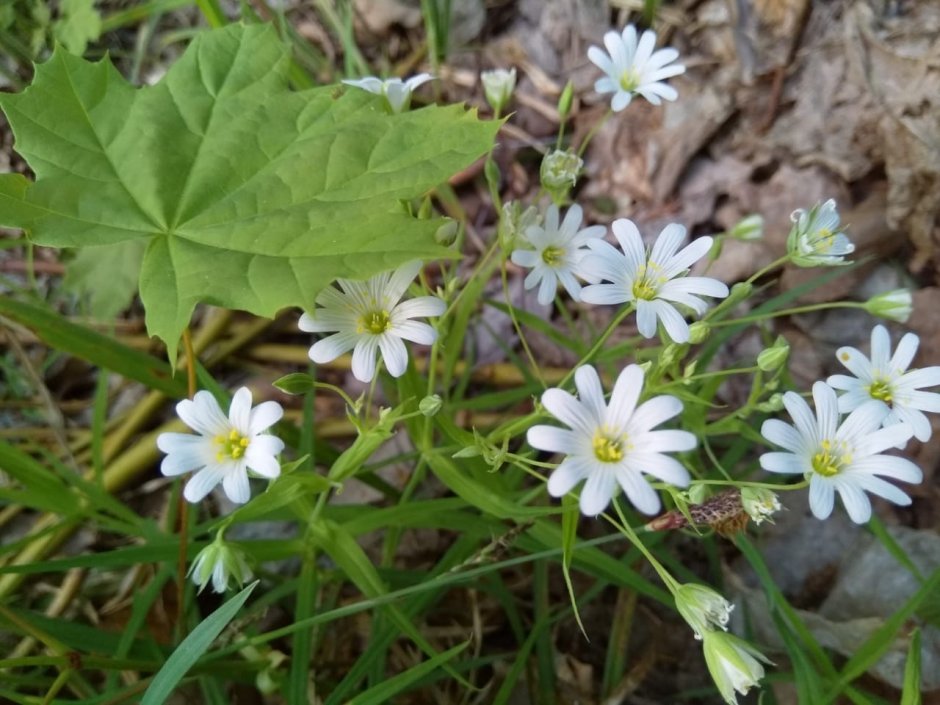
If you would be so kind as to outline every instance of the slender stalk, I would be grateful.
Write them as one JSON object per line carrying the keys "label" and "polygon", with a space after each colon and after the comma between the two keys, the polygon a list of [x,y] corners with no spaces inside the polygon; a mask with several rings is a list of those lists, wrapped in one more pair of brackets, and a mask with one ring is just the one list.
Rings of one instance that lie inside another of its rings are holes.
{"label": "slender stalk", "polygon": [[[185,635],[185,611],[187,554],[189,527],[189,509],[182,490],[178,497],[179,543],[177,566],[177,613],[176,630],[178,639],[182,639]],[[188,395],[191,400],[196,392],[196,367],[197,361],[193,346],[190,330],[187,326],[183,332],[182,339],[186,364]]]}

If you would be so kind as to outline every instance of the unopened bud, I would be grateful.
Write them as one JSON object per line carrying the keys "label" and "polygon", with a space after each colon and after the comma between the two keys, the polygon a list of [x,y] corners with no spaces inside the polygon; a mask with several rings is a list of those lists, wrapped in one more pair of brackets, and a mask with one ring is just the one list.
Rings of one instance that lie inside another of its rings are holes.
{"label": "unopened bud", "polygon": [[906,323],[912,312],[912,295],[908,289],[897,289],[872,296],[864,305],[865,310],[872,315],[902,323]]}
{"label": "unopened bud", "polygon": [[540,170],[540,178],[543,186],[555,199],[559,194],[562,196],[575,185],[583,164],[583,160],[573,152],[565,150],[556,150],[544,156]]}
{"label": "unopened bud", "polygon": [[705,341],[710,336],[711,327],[709,323],[705,321],[696,321],[689,325],[690,334],[689,341],[692,344],[699,344]]}
{"label": "unopened bud", "polygon": [[773,372],[784,366],[789,355],[790,348],[785,338],[779,335],[772,346],[762,351],[757,357],[757,365],[759,369],[765,372]]}
{"label": "unopened bud", "polygon": [[564,123],[571,109],[573,100],[574,89],[573,82],[569,79],[564,88],[560,96],[557,108],[560,120],[560,122]]}
{"label": "unopened bud", "polygon": [[761,215],[753,214],[746,217],[740,221],[727,233],[729,237],[744,241],[752,241],[761,239],[763,235],[764,221]]}
{"label": "unopened bud", "polygon": [[755,408],[759,411],[766,413],[773,413],[781,410],[784,408],[783,399],[783,395],[779,393],[774,393],[767,401],[757,404]]}
{"label": "unopened bud", "polygon": [[439,412],[443,405],[441,397],[436,394],[424,397],[419,403],[419,409],[422,414],[427,417],[433,417]]}
{"label": "unopened bud", "polygon": [[484,87],[484,92],[487,101],[495,113],[500,113],[508,104],[516,84],[516,68],[509,69],[498,69],[482,72],[480,76]]}
{"label": "unopened bud", "polygon": [[189,571],[190,576],[201,592],[211,580],[214,592],[222,594],[227,590],[231,579],[239,587],[251,578],[252,574],[242,552],[237,548],[225,542],[222,538],[218,537],[215,541],[204,548],[197,555]]}
{"label": "unopened bud", "polygon": [[434,238],[436,243],[445,247],[449,247],[455,243],[459,234],[460,226],[460,222],[452,219],[446,219],[438,228],[435,232]]}

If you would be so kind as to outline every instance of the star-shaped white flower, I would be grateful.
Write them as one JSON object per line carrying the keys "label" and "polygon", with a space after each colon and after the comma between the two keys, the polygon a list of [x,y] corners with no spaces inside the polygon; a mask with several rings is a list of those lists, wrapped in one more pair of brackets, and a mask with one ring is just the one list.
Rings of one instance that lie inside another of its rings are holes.
{"label": "star-shaped white flower", "polygon": [[408,353],[403,340],[425,345],[434,344],[438,333],[427,323],[411,320],[418,317],[440,316],[447,308],[441,299],[431,296],[422,296],[401,302],[403,296],[423,265],[417,260],[405,264],[392,272],[384,272],[363,282],[341,279],[336,282],[340,288],[328,287],[320,292],[315,302],[321,306],[311,314],[303,313],[298,324],[302,331],[318,333],[336,332],[315,343],[309,350],[310,359],[319,364],[328,362],[353,349],[351,370],[354,376],[362,382],[371,382],[376,372],[376,355],[380,351],[386,368],[394,378],[403,375],[408,365]]}
{"label": "star-shaped white flower", "polygon": [[795,425],[775,419],[764,421],[761,431],[764,438],[788,451],[764,453],[760,458],[761,467],[769,472],[802,475],[810,481],[809,502],[813,514],[820,519],[826,519],[833,511],[835,491],[839,493],[850,518],[857,523],[867,522],[871,515],[871,504],[865,492],[870,492],[899,505],[909,505],[912,501],[902,490],[878,476],[914,483],[922,481],[922,471],[908,459],[882,454],[887,449],[901,446],[912,437],[913,428],[902,422],[882,429],[883,409],[876,402],[868,402],[855,409],[841,423],[836,392],[824,382],[816,382],[813,387],[816,415],[802,397],[791,391],[784,395],[783,402]]}
{"label": "star-shaped white flower", "polygon": [[818,204],[809,210],[799,209],[791,213],[791,221],[794,223],[788,236],[787,247],[794,263],[802,267],[835,266],[847,264],[843,257],[854,252],[854,246],[845,234],[839,229],[840,219],[834,199],[830,199],[822,204]]}
{"label": "star-shaped white flower", "polygon": [[344,84],[360,88],[384,97],[391,113],[400,113],[407,110],[410,105],[412,93],[416,88],[434,78],[429,73],[420,73],[404,81],[399,78],[380,79],[376,77],[367,77],[360,79],[348,79],[343,81]]}
{"label": "star-shaped white flower", "polygon": [[604,241],[594,240],[588,244],[593,252],[582,260],[581,268],[611,283],[592,284],[581,290],[582,301],[597,304],[619,304],[630,302],[636,306],[638,331],[648,339],[656,335],[657,319],[661,321],[670,338],[678,344],[689,341],[689,326],[673,304],[685,305],[701,317],[709,305],[698,296],[723,298],[729,295],[728,287],[716,279],[697,276],[684,276],[692,265],[706,255],[712,246],[712,237],[700,237],[679,251],[686,234],[685,227],[670,223],[662,231],[648,255],[637,226],[628,219],[617,219],[611,227],[623,253]]}
{"label": "star-shaped white flower", "polygon": [[637,509],[646,514],[655,514],[662,507],[659,497],[643,474],[680,487],[689,486],[689,474],[680,462],[664,453],[690,450],[696,446],[695,435],[681,430],[652,430],[658,425],[678,415],[683,405],[677,398],[667,395],[657,396],[637,406],[644,380],[644,371],[638,365],[629,365],[619,374],[608,405],[597,373],[592,366],[581,366],[574,375],[579,398],[559,388],[547,389],[542,396],[542,404],[553,416],[568,426],[571,430],[547,425],[535,425],[528,430],[527,439],[532,448],[567,455],[548,480],[548,492],[555,497],[563,496],[582,480],[586,480],[580,496],[580,509],[585,515],[594,516],[605,510],[620,486]]}
{"label": "star-shaped white flower", "polygon": [[188,481],[184,489],[184,497],[190,502],[199,502],[221,481],[226,494],[233,503],[246,503],[250,497],[248,471],[268,479],[279,477],[281,467],[276,457],[284,449],[284,443],[274,436],[263,432],[278,421],[283,416],[283,408],[277,403],[269,400],[252,409],[252,396],[249,388],[243,387],[234,393],[227,418],[211,393],[203,390],[196,393],[193,399],[180,401],[176,407],[179,417],[199,435],[167,432],[157,437],[157,447],[167,454],[160,465],[163,475],[173,476],[196,470],[196,474]]}
{"label": "star-shaped white flower", "polygon": [[675,48],[666,48],[655,51],[656,33],[648,29],[638,38],[636,28],[632,25],[627,25],[620,34],[614,31],[607,32],[603,38],[608,53],[593,45],[588,50],[588,59],[607,75],[595,82],[595,90],[599,93],[613,93],[611,106],[614,111],[621,111],[627,107],[635,94],[641,95],[654,105],[659,105],[662,100],[674,101],[678,96],[677,91],[661,81],[685,72],[685,66],[680,64],[669,65],[678,58],[679,54]]}
{"label": "star-shaped white flower", "polygon": [[538,301],[544,305],[551,304],[560,281],[574,301],[579,301],[581,286],[575,277],[582,274],[579,266],[584,256],[588,254],[587,243],[604,237],[607,229],[603,226],[590,226],[579,230],[583,214],[580,206],[572,205],[559,226],[559,210],[554,204],[547,209],[543,225],[531,225],[525,229],[525,238],[535,249],[518,249],[512,252],[511,259],[516,265],[532,269],[524,281],[525,288],[530,289],[539,286]]}
{"label": "star-shaped white flower", "polygon": [[940,412],[940,394],[924,391],[920,388],[940,385],[940,365],[907,371],[918,349],[919,337],[909,332],[902,337],[893,355],[888,331],[879,324],[871,331],[871,360],[854,347],[840,347],[836,356],[854,376],[834,375],[828,378],[827,383],[834,388],[845,392],[838,399],[840,413],[850,412],[873,400],[881,411],[883,427],[904,421],[912,426],[915,438],[924,443],[932,436],[931,424],[923,412]]}

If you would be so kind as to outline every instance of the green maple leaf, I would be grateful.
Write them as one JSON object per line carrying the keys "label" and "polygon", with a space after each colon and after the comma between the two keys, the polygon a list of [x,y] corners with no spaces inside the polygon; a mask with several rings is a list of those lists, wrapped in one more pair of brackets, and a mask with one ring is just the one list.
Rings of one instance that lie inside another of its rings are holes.
{"label": "green maple leaf", "polygon": [[453,256],[432,241],[441,221],[413,219],[399,201],[418,197],[490,149],[499,123],[481,121],[460,106],[429,107],[399,115],[386,115],[379,98],[361,90],[326,87],[297,92],[288,89],[289,51],[269,25],[233,26],[200,34],[158,85],[137,89],[129,85],[107,60],[92,64],[58,49],[38,70],[31,86],[21,94],[0,96],[0,103],[14,131],[17,149],[36,174],[35,183],[15,174],[0,174],[0,224],[23,228],[36,243],[49,246],[128,248],[101,258],[103,263],[135,260],[126,252],[145,243],[138,281],[149,333],[165,340],[171,360],[196,303],[203,302],[269,316],[285,306],[311,307],[317,292],[337,277],[362,278],[412,259]]}

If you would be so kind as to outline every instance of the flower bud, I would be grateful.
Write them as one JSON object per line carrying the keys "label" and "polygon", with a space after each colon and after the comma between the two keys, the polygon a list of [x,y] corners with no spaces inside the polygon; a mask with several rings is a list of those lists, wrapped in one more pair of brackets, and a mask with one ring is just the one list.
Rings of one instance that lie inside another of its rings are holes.
{"label": "flower bud", "polygon": [[739,282],[731,286],[729,295],[722,304],[728,306],[736,304],[750,296],[754,286],[748,282]]}
{"label": "flower bud", "polygon": [[746,487],[741,489],[741,501],[743,507],[754,523],[758,525],[765,521],[773,523],[771,516],[782,508],[776,494],[769,489]]}
{"label": "flower bud", "polygon": [[484,87],[484,92],[487,101],[495,113],[500,113],[508,104],[516,84],[516,68],[509,69],[498,69],[482,72],[480,77]]}
{"label": "flower bud", "polygon": [[498,229],[501,244],[505,251],[511,251],[522,242],[528,242],[525,234],[528,227],[540,224],[540,215],[536,206],[530,206],[523,211],[520,204],[516,201],[509,201],[503,204]]}
{"label": "flower bud", "polygon": [[757,357],[757,365],[759,369],[765,372],[773,372],[783,367],[785,364],[789,355],[790,348],[785,338],[779,335],[772,346],[762,351]]}
{"label": "flower bud", "polygon": [[783,395],[779,393],[775,393],[766,401],[758,404],[754,407],[759,411],[767,413],[773,413],[781,410],[784,408],[783,399]]}
{"label": "flower bud", "polygon": [[736,693],[745,694],[754,686],[758,686],[760,680],[764,675],[764,669],[759,661],[770,663],[762,654],[744,640],[722,631],[708,631],[703,634],[703,650],[708,669],[721,695],[729,705],[736,705]]}
{"label": "flower bud", "polygon": [[762,216],[753,214],[746,217],[740,221],[727,233],[729,237],[744,241],[752,241],[762,239],[764,223]]}
{"label": "flower bud", "polygon": [[787,239],[787,250],[793,262],[801,267],[836,266],[848,264],[843,257],[854,252],[855,247],[839,227],[840,219],[833,198],[822,204],[817,204],[809,210],[799,209],[791,214],[792,227]]}
{"label": "flower bud", "polygon": [[434,238],[436,243],[447,248],[456,242],[459,233],[460,225],[458,221],[451,219],[446,219],[435,232]]}
{"label": "flower bud", "polygon": [[897,289],[872,296],[864,305],[865,310],[872,315],[902,323],[906,323],[912,312],[912,295],[908,289]]}
{"label": "flower bud", "polygon": [[680,613],[693,630],[696,639],[701,640],[704,633],[717,629],[726,630],[733,606],[714,590],[706,586],[692,583],[679,586],[674,595],[676,606]]}
{"label": "flower bud", "polygon": [[544,156],[540,170],[540,178],[543,187],[552,195],[553,199],[560,200],[575,184],[583,164],[583,160],[573,152],[565,150],[556,150]]}
{"label": "flower bud", "polygon": [[214,592],[222,594],[228,589],[230,578],[239,587],[251,578],[252,574],[242,552],[237,548],[225,542],[221,537],[217,537],[215,541],[204,548],[197,555],[188,573],[201,592],[211,580]]}
{"label": "flower bud", "polygon": [[710,336],[711,326],[707,321],[695,321],[689,325],[690,333],[689,342],[692,344],[699,344],[705,341]]}
{"label": "flower bud", "polygon": [[438,413],[442,407],[443,403],[441,397],[436,394],[424,397],[419,403],[419,409],[422,414],[427,417],[432,417]]}

